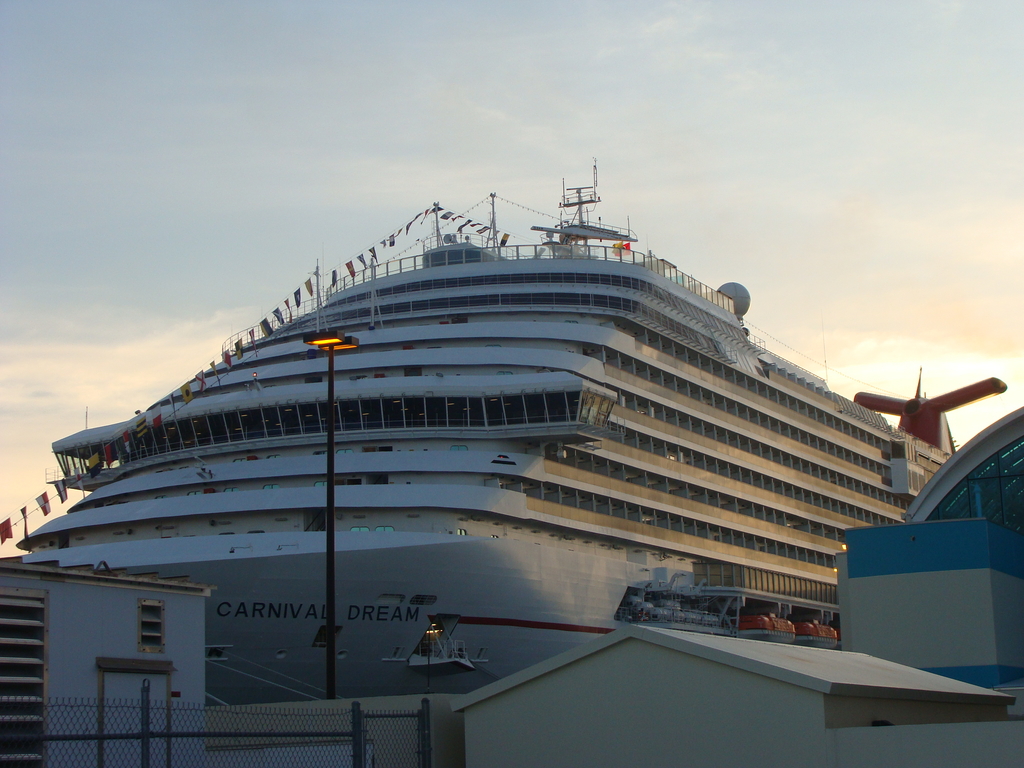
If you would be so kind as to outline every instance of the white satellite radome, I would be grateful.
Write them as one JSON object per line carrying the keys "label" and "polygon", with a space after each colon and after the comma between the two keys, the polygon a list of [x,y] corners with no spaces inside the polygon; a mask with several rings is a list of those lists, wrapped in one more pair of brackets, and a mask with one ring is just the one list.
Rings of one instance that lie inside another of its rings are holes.
{"label": "white satellite radome", "polygon": [[721,286],[718,290],[733,299],[734,303],[734,313],[738,318],[742,318],[750,308],[751,298],[749,291],[741,284],[734,282],[730,282]]}

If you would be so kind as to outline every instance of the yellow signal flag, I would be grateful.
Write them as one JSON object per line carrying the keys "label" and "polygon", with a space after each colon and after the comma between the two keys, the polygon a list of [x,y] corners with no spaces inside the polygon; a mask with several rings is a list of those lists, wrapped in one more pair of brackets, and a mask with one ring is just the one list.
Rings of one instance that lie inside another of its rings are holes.
{"label": "yellow signal flag", "polygon": [[194,396],[192,392],[190,382],[181,386],[180,391],[182,395],[183,399],[186,404],[191,402]]}
{"label": "yellow signal flag", "polygon": [[97,465],[98,465],[100,461],[100,457],[98,453],[91,456],[86,462],[87,469],[91,469]]}

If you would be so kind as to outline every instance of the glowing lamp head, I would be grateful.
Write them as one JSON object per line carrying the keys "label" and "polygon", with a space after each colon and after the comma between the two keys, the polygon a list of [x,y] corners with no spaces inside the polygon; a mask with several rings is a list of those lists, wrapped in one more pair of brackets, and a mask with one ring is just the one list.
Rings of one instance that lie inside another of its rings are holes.
{"label": "glowing lamp head", "polygon": [[354,349],[358,347],[358,341],[350,336],[345,336],[335,331],[326,330],[321,332],[316,332],[304,334],[303,343],[320,348],[333,348],[337,350]]}

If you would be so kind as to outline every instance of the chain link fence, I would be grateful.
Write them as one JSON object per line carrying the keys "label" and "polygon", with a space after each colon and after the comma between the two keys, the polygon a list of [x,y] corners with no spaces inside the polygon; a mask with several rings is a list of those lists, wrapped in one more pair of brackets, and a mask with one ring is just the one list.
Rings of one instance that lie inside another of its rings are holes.
{"label": "chain link fence", "polygon": [[0,765],[16,768],[287,768],[432,768],[429,701],[424,699],[418,711],[363,711],[358,701],[349,708],[213,707],[150,700],[148,681],[144,683],[139,700],[42,700],[32,697],[0,697]]}

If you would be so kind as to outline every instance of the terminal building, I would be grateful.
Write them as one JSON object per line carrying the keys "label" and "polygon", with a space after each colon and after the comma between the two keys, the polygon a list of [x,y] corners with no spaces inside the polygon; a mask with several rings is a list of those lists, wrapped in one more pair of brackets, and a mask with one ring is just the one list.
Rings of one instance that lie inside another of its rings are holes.
{"label": "terminal building", "polygon": [[1024,687],[1024,422],[1024,409],[1017,410],[978,434],[941,467],[907,511],[907,524],[855,529],[847,531],[848,552],[837,560],[844,649],[869,654],[980,686],[1015,691]]}

